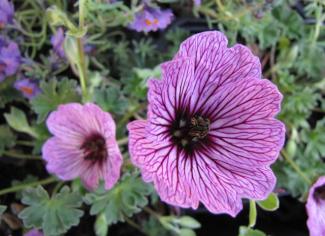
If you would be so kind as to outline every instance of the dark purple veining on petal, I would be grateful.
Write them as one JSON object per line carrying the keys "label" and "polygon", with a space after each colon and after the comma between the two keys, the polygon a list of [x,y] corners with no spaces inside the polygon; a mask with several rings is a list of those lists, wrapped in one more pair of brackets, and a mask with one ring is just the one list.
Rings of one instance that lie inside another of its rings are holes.
{"label": "dark purple veining on petal", "polygon": [[85,161],[86,160],[88,160],[94,163],[96,162],[97,163],[101,164],[106,160],[108,152],[107,153],[106,142],[104,138],[101,134],[97,133],[94,133],[89,136],[86,139],[82,145],[81,148],[83,151]]}
{"label": "dark purple veining on petal", "polygon": [[317,202],[321,200],[325,200],[325,184],[320,186],[316,188],[315,189],[313,195],[314,198]]}

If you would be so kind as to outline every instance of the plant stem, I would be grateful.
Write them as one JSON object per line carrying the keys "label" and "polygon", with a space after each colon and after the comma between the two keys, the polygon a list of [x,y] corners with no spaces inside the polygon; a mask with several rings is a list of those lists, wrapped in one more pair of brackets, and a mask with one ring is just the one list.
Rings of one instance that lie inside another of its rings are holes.
{"label": "plant stem", "polygon": [[5,151],[3,154],[6,156],[13,158],[23,159],[28,160],[42,160],[40,156],[26,155],[28,154],[19,153],[11,151]]}
{"label": "plant stem", "polygon": [[124,217],[125,221],[130,225],[135,228],[142,233],[146,235],[146,234],[139,225],[129,218],[125,216]]}
{"label": "plant stem", "polygon": [[309,185],[312,183],[311,181],[300,168],[289,156],[283,149],[281,152],[281,154],[284,158],[291,166],[297,173],[299,175],[300,175],[303,180]]}
{"label": "plant stem", "polygon": [[161,216],[153,210],[152,209],[148,207],[144,207],[143,210],[145,211],[159,220]]}
{"label": "plant stem", "polygon": [[[87,72],[85,60],[84,45],[83,47],[82,37],[78,37],[77,40],[78,54],[79,60],[78,64],[79,76],[83,97],[83,100],[88,100],[87,89],[87,83],[86,85],[87,77]],[[79,30],[83,30],[85,26],[84,18],[85,16],[85,4],[87,0],[79,0]]]}
{"label": "plant stem", "polygon": [[128,143],[128,137],[125,137],[119,140],[117,140],[118,145],[123,145]]}
{"label": "plant stem", "polygon": [[24,146],[33,147],[34,146],[33,142],[29,141],[28,141],[19,140],[15,142],[17,143],[15,144]]}
{"label": "plant stem", "polygon": [[24,189],[28,187],[32,187],[40,185],[45,185],[58,181],[58,179],[52,176],[51,177],[41,180],[29,183],[20,184],[15,186],[10,187],[2,190],[0,190],[0,196],[6,194],[16,192]]}

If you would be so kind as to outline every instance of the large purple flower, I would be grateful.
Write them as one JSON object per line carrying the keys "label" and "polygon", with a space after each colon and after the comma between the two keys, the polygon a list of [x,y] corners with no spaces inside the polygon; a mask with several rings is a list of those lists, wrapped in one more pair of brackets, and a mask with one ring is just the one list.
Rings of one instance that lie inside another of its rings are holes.
{"label": "large purple flower", "polygon": [[0,29],[5,27],[8,23],[12,23],[14,14],[14,7],[12,3],[7,0],[0,0]]}
{"label": "large purple flower", "polygon": [[168,10],[162,10],[159,8],[155,8],[145,5],[145,7],[141,11],[137,13],[133,21],[128,27],[139,32],[145,32],[156,31],[159,29],[164,29],[170,24],[173,19],[174,16],[171,10],[167,9]]}
{"label": "large purple flower", "polygon": [[0,82],[4,80],[6,77],[14,75],[18,69],[21,63],[21,55],[17,44],[13,42],[5,40],[4,38],[0,37]]}
{"label": "large purple flower", "polygon": [[100,179],[104,179],[106,189],[110,189],[119,179],[122,162],[122,157],[115,136],[115,124],[110,114],[101,110],[97,105],[89,103],[84,105],[73,103],[64,105],[60,105],[57,111],[51,113],[47,121],[47,125],[49,130],[54,136],[45,143],[42,150],[43,154],[43,158],[47,161],[46,167],[49,172],[57,175],[60,179],[69,180],[76,178],[80,176],[86,187],[91,190],[95,189],[98,185]]}
{"label": "large purple flower", "polygon": [[197,208],[201,201],[212,213],[227,213],[234,216],[242,209],[241,198],[264,199],[273,190],[276,180],[275,176],[269,166],[277,159],[279,152],[283,145],[285,129],[283,124],[273,117],[279,112],[282,96],[274,85],[269,81],[261,78],[261,66],[258,58],[252,55],[251,51],[245,46],[237,44],[231,48],[227,48],[227,39],[222,33],[214,31],[197,34],[191,37],[182,43],[179,51],[172,61],[167,62],[162,65],[162,80],[149,80],[149,94],[148,119],[134,121],[128,124],[130,134],[129,149],[133,163],[140,168],[145,181],[153,182],[158,193],[163,201],[177,206]]}
{"label": "large purple flower", "polygon": [[40,87],[39,89],[38,83],[32,80],[27,78],[22,78],[24,79],[17,80],[14,85],[14,86],[17,90],[21,91],[24,96],[29,99],[31,99],[33,98],[41,92]]}
{"label": "large purple flower", "polygon": [[324,236],[325,234],[325,176],[321,176],[318,180],[310,189],[307,202],[306,207],[308,215],[307,225],[308,225],[310,236]]}

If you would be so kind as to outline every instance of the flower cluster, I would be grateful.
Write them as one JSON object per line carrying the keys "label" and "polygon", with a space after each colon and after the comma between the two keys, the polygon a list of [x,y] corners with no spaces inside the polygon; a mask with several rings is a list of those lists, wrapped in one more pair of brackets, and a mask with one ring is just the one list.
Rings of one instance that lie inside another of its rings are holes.
{"label": "flower cluster", "polygon": [[139,32],[145,32],[156,31],[160,29],[164,29],[165,28],[170,24],[174,17],[172,11],[168,9],[166,10],[162,10],[159,8],[155,8],[145,5],[143,9],[135,15],[135,17],[133,21],[129,26],[129,28]]}
{"label": "flower cluster", "polygon": [[197,208],[201,201],[212,213],[227,213],[235,217],[242,208],[241,197],[259,200],[266,198],[273,189],[276,179],[269,165],[277,159],[279,152],[283,145],[285,129],[283,124],[273,117],[279,112],[282,96],[274,85],[269,81],[261,78],[261,66],[258,58],[252,55],[251,51],[243,45],[236,45],[231,48],[227,48],[227,38],[220,32],[213,31],[196,34],[183,42],[178,52],[172,61],[167,62],[162,65],[162,80],[153,79],[149,81],[149,96],[148,119],[133,121],[128,126],[130,134],[129,149],[133,163],[141,169],[143,179],[147,182],[153,182],[158,193],[163,201],[177,206]]}
{"label": "flower cluster", "polygon": [[12,3],[7,0],[0,0],[0,29],[5,27],[8,23],[12,23],[14,14],[14,7]]}

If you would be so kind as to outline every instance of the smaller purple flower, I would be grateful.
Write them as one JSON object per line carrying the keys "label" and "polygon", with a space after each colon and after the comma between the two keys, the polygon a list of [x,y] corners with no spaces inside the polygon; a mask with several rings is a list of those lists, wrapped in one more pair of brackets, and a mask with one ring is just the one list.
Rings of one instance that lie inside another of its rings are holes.
{"label": "smaller purple flower", "polygon": [[21,55],[17,44],[11,41],[7,42],[4,38],[0,37],[0,82],[4,80],[6,77],[14,75],[17,71],[21,63]]}
{"label": "smaller purple flower", "polygon": [[309,192],[309,193],[306,206],[308,216],[307,225],[309,229],[310,235],[311,236],[324,236],[325,234],[325,176],[321,176],[318,180],[311,188]]}
{"label": "smaller purple flower", "polygon": [[105,189],[111,189],[119,179],[123,158],[118,146],[115,136],[116,126],[112,116],[93,103],[88,103],[84,105],[75,103],[60,105],[57,110],[51,113],[46,121],[48,129],[54,136],[47,140],[42,149],[43,159],[47,162],[46,167],[49,172],[54,174],[63,180],[71,180],[75,178],[80,177],[87,189],[92,190],[96,189],[100,180],[104,180],[105,184]]}
{"label": "smaller purple flower", "polygon": [[36,229],[33,229],[24,234],[24,236],[44,236],[44,234],[40,231]]}
{"label": "smaller purple flower", "polygon": [[145,6],[141,11],[136,14],[134,20],[129,24],[129,28],[134,30],[138,32],[145,32],[156,31],[159,29],[164,29],[170,24],[173,19],[174,15],[170,9],[164,10],[159,9],[161,8],[155,8],[147,6]]}
{"label": "smaller purple flower", "polygon": [[51,43],[53,47],[54,52],[61,58],[65,58],[64,46],[64,42],[65,36],[63,28],[58,28],[58,29],[55,34],[51,37]]}
{"label": "smaller purple flower", "polygon": [[0,0],[0,29],[5,27],[8,23],[12,23],[14,14],[14,7],[12,3],[7,0]]}
{"label": "smaller purple flower", "polygon": [[24,79],[18,80],[15,82],[14,86],[17,90],[21,91],[24,96],[29,99],[31,99],[40,93],[41,91],[37,83],[31,79],[25,78]]}

